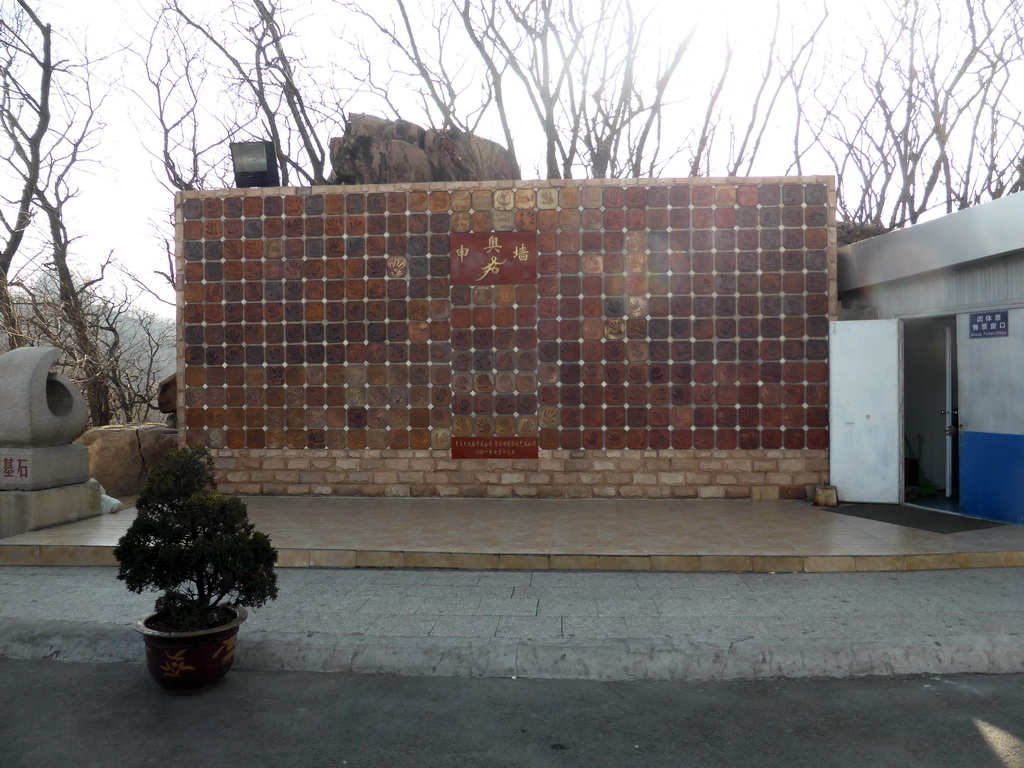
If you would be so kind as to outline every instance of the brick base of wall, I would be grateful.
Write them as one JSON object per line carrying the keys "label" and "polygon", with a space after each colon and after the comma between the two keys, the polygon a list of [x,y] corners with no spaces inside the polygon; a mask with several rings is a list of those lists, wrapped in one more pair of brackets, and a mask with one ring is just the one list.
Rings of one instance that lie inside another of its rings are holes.
{"label": "brick base of wall", "polygon": [[447,451],[413,450],[221,450],[213,450],[220,489],[225,493],[247,495],[320,495],[325,496],[603,498],[806,499],[812,487],[828,483],[828,452],[824,450],[646,451],[541,451],[539,459],[487,459],[453,460]]}

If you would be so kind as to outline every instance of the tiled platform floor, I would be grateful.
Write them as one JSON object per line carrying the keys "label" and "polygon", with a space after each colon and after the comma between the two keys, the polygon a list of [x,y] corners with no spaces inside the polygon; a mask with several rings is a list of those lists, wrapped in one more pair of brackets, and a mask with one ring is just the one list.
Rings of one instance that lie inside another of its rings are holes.
{"label": "tiled platform floor", "polygon": [[[607,500],[527,500],[244,497],[257,528],[270,536],[285,567],[417,567],[474,569],[816,572],[917,570],[974,567],[1024,566],[1024,528],[1010,525],[962,533],[937,534],[840,514],[800,502]],[[114,565],[112,550],[135,514],[130,510],[0,540],[0,565]]]}

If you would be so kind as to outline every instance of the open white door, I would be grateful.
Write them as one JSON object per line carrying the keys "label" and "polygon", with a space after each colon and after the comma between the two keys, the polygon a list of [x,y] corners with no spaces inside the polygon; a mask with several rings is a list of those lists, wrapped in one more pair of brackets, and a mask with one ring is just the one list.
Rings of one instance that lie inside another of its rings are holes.
{"label": "open white door", "polygon": [[899,320],[834,321],[830,325],[830,478],[840,500],[846,502],[900,503],[902,499],[903,469],[902,422],[901,328]]}
{"label": "open white door", "polygon": [[954,436],[951,432],[950,427],[958,427],[957,415],[954,392],[956,385],[954,378],[955,365],[954,336],[954,329],[947,327],[945,331],[945,371],[946,375],[945,406],[943,413],[946,423],[945,482],[945,496],[949,498],[953,497],[959,480],[954,477]]}

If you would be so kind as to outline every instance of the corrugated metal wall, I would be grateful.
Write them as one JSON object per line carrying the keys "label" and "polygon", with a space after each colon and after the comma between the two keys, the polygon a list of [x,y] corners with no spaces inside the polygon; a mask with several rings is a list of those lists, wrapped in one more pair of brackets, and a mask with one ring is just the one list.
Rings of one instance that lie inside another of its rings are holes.
{"label": "corrugated metal wall", "polygon": [[887,318],[946,315],[990,308],[1012,308],[1024,306],[1024,251],[1007,256],[995,258],[957,269],[941,270],[904,279],[892,281],[841,296],[843,309],[877,309],[879,318]]}

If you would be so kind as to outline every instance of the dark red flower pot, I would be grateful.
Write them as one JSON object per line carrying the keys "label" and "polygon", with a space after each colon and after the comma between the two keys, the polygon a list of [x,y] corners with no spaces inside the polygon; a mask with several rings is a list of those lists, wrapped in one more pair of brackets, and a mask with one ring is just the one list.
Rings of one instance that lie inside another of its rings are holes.
{"label": "dark red flower pot", "polygon": [[234,661],[236,637],[240,626],[247,618],[247,611],[241,607],[235,607],[236,618],[229,623],[209,629],[191,632],[166,632],[150,628],[147,624],[157,614],[152,614],[135,622],[135,629],[143,635],[146,647],[146,663],[150,674],[159,685],[171,693],[194,693],[218,683],[227,673]]}

